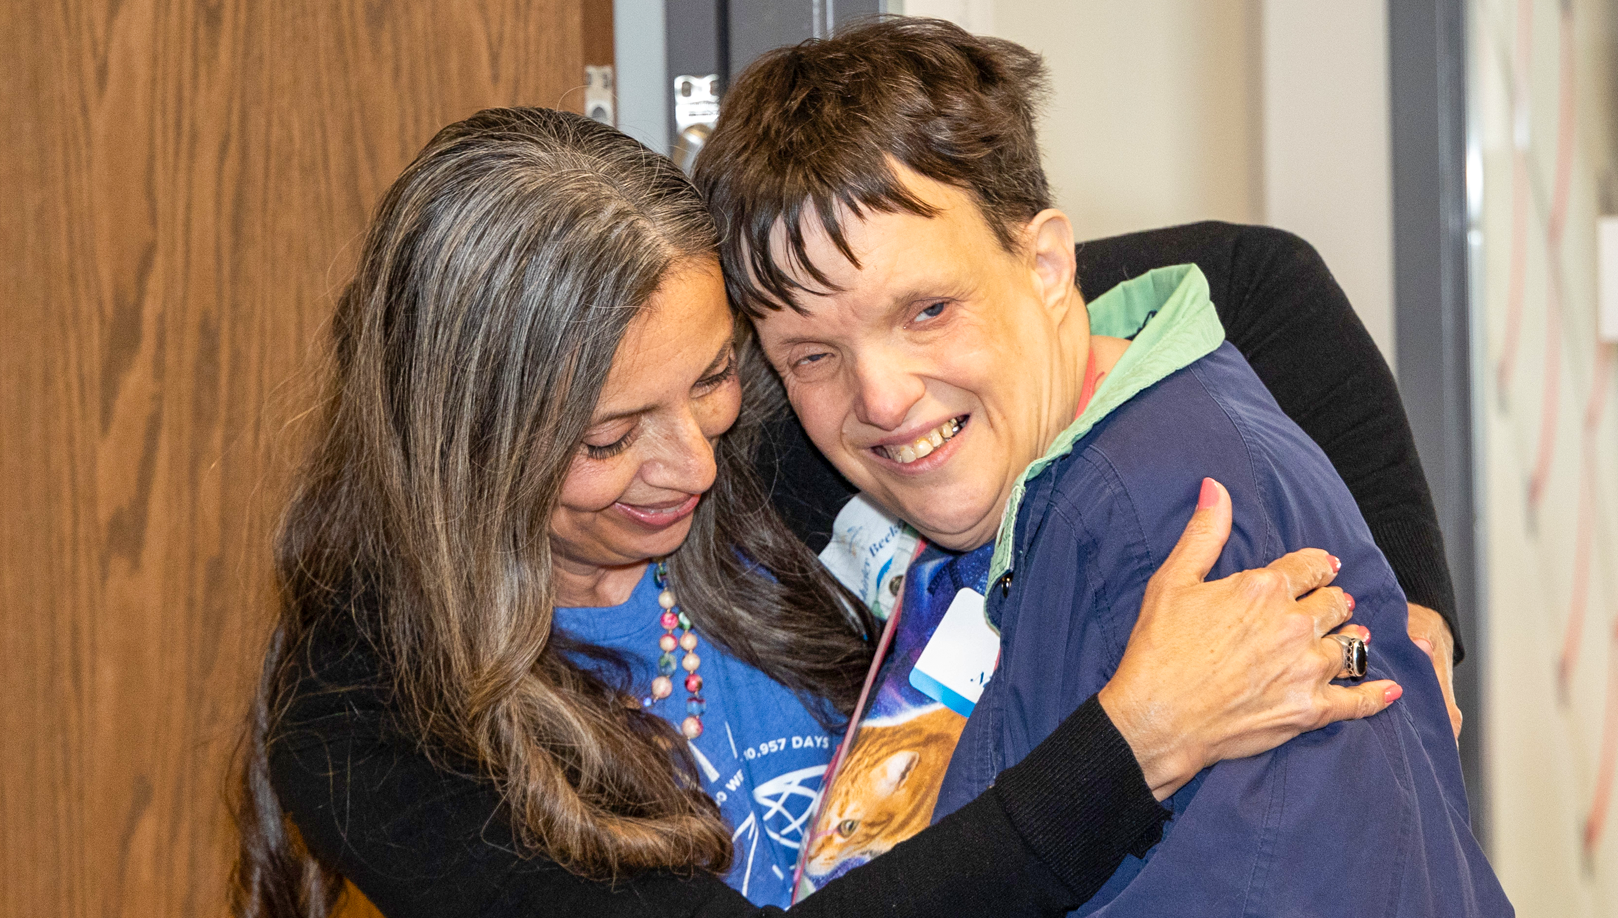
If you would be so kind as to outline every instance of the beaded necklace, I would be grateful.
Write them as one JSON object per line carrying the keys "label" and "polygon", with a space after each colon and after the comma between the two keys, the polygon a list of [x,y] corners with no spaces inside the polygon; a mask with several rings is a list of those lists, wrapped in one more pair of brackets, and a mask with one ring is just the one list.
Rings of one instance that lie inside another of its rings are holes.
{"label": "beaded necklace", "polygon": [[[706,712],[706,701],[699,695],[704,680],[696,673],[701,661],[695,650],[698,640],[691,621],[678,605],[672,592],[667,588],[668,574],[666,560],[658,560],[654,569],[654,583],[659,590],[658,603],[662,610],[659,621],[666,633],[658,640],[662,653],[658,660],[658,675],[652,680],[651,695],[641,701],[645,708],[673,694],[673,677],[679,667],[685,670],[684,686],[690,694],[687,700],[687,716],[680,725],[681,732],[689,739],[695,739],[703,733],[702,715]],[[674,652],[676,648],[686,651],[677,666]],[[677,628],[681,631],[678,637],[674,633]]]}

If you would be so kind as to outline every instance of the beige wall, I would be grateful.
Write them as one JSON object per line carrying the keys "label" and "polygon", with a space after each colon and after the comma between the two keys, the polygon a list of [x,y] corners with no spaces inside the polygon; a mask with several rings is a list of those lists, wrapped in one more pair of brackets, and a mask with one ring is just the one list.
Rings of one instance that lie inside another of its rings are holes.
{"label": "beige wall", "polygon": [[1203,219],[1251,222],[1261,219],[1258,5],[1254,0],[1079,0],[1075,2],[997,0],[993,8],[992,31],[1045,54],[1056,90],[1042,131],[1047,163],[1060,202],[1083,239]]}

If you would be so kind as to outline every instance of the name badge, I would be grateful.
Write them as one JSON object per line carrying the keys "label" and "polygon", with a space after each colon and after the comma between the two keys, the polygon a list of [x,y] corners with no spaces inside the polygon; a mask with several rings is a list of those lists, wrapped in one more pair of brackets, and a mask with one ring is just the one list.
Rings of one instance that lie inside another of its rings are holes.
{"label": "name badge", "polygon": [[919,691],[965,717],[969,717],[997,666],[1000,647],[999,636],[986,621],[984,596],[971,589],[963,589],[957,593],[911,672],[908,682]]}
{"label": "name badge", "polygon": [[886,622],[900,598],[904,574],[916,551],[919,537],[915,531],[876,504],[864,494],[858,494],[840,510],[834,521],[831,540],[818,556],[832,574],[862,600],[878,619]]}

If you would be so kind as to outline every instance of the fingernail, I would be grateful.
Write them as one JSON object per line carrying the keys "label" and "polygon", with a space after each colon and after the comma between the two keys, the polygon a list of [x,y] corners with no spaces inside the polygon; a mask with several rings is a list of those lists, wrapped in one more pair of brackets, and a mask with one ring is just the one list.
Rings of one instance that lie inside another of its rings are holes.
{"label": "fingernail", "polygon": [[1342,564],[1341,560],[1335,555],[1329,556],[1332,570],[1334,574],[1340,571]]}
{"label": "fingernail", "polygon": [[1351,612],[1356,608],[1356,603],[1353,596],[1345,591],[1344,595],[1349,611]]}
{"label": "fingernail", "polygon": [[1218,500],[1218,489],[1212,478],[1203,478],[1197,506],[1198,510],[1208,509],[1214,506]]}
{"label": "fingernail", "polygon": [[1424,638],[1416,638],[1413,643],[1430,656],[1434,652],[1434,648],[1431,642]]}
{"label": "fingernail", "polygon": [[1363,626],[1350,626],[1357,629],[1361,636],[1361,640],[1368,644],[1371,640],[1371,633],[1369,629]]}
{"label": "fingernail", "polygon": [[1384,699],[1385,703],[1390,704],[1399,699],[1402,695],[1402,687],[1397,684],[1393,684],[1384,691]]}

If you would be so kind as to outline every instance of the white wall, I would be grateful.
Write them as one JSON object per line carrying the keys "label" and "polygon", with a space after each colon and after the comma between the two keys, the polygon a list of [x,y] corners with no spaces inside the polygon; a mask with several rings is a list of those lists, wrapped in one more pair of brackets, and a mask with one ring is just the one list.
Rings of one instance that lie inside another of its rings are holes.
{"label": "white wall", "polygon": [[1262,18],[1262,135],[1264,222],[1298,233],[1319,249],[1385,355],[1394,355],[1390,131],[1387,5],[1382,2],[1327,0],[1264,0]]}

